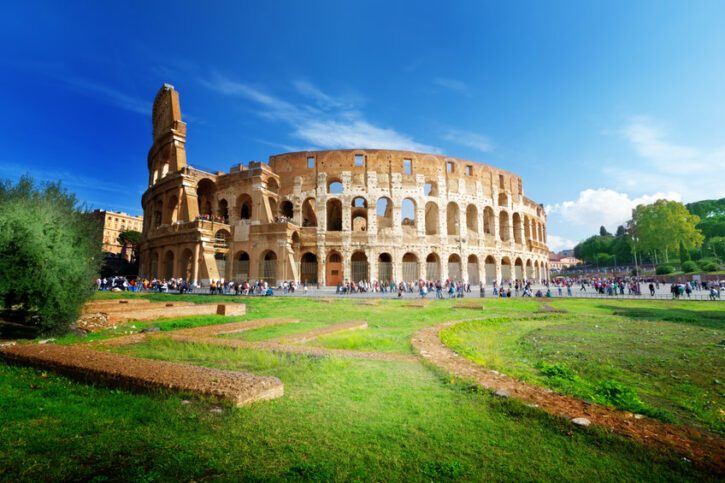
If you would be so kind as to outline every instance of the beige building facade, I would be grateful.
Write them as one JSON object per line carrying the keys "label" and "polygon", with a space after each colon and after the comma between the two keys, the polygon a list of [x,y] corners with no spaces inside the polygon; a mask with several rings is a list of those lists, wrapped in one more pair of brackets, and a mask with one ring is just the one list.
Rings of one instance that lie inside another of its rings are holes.
{"label": "beige building facade", "polygon": [[103,236],[102,251],[117,254],[121,254],[123,250],[123,246],[118,241],[119,235],[124,231],[130,230],[142,232],[143,226],[143,216],[134,216],[121,212],[116,212],[97,209],[92,212],[92,216],[101,222],[103,227]]}
{"label": "beige building facade", "polygon": [[356,149],[289,153],[271,156],[268,163],[254,162],[233,167],[227,172],[207,172],[188,166],[185,153],[186,125],[182,120],[178,93],[172,86],[164,85],[157,95],[153,109],[153,144],[148,155],[149,187],[141,199],[144,212],[143,237],[140,253],[140,274],[160,278],[182,277],[201,284],[220,279],[240,281],[262,279],[275,286],[285,280],[332,286],[349,281],[371,281],[464,280],[474,284],[505,280],[548,279],[548,249],[546,243],[546,215],[542,206],[525,197],[522,179],[513,173],[471,161],[437,155],[394,150]]}

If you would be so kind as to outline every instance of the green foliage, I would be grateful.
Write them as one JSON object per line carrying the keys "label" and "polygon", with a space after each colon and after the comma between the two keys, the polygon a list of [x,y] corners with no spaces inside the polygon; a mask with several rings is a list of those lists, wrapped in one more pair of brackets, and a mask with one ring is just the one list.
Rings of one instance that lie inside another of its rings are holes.
{"label": "green foliage", "polygon": [[25,314],[42,332],[62,332],[77,318],[82,304],[93,292],[93,280],[97,275],[101,260],[101,228],[95,220],[80,211],[76,197],[66,192],[57,182],[37,187],[30,178],[24,177],[15,185],[8,181],[0,182],[0,299],[6,308],[13,308]]}
{"label": "green foliage", "polygon": [[609,233],[603,225],[600,228],[600,236],[604,237],[607,236],[612,236],[611,233]]}
{"label": "green foliage", "polygon": [[655,251],[663,254],[666,260],[678,249],[681,243],[687,248],[698,247],[702,245],[704,238],[702,234],[696,227],[700,220],[698,216],[691,214],[681,202],[664,200],[659,200],[649,205],[639,205],[633,210],[632,225],[637,241],[638,249],[642,251]]}
{"label": "green foliage", "polygon": [[683,241],[680,241],[680,247],[679,245],[680,255],[680,262],[683,263],[690,260],[689,252],[687,248],[685,246]]}
{"label": "green foliage", "polygon": [[593,236],[575,246],[575,256],[591,264],[597,264],[600,266],[610,266],[616,264],[622,264],[629,263],[632,259],[630,241],[626,236],[620,236],[614,237],[610,235],[602,236]]}
{"label": "green foliage", "polygon": [[621,225],[619,225],[616,232],[616,236],[618,237],[622,237],[626,236],[626,230],[625,226]]}
{"label": "green foliage", "polygon": [[719,270],[719,264],[715,262],[710,261],[705,263],[701,265],[703,271],[708,272],[715,272]]}
{"label": "green foliage", "polygon": [[674,272],[675,270],[673,266],[668,264],[661,264],[656,266],[656,274],[659,275],[664,275],[669,274]]}
{"label": "green foliage", "polygon": [[667,411],[649,406],[642,402],[634,389],[616,381],[606,380],[597,384],[594,393],[591,397],[593,401],[604,405],[611,406],[636,413],[643,414],[660,419],[666,422],[674,422],[674,417]]}
{"label": "green foliage", "polygon": [[697,263],[693,261],[689,260],[682,263],[682,271],[687,273],[691,273],[697,271],[699,268]]}
{"label": "green foliage", "polygon": [[708,240],[707,245],[703,250],[709,255],[713,255],[716,259],[721,259],[725,258],[725,236],[718,236],[712,238]]}

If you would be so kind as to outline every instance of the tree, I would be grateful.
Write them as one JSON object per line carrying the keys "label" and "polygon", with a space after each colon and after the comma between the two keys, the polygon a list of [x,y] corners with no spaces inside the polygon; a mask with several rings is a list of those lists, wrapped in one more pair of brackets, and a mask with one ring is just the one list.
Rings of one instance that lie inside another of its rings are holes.
{"label": "tree", "polygon": [[690,260],[690,257],[688,249],[685,246],[683,241],[681,239],[679,247],[680,255],[680,262],[683,263]]}
{"label": "tree", "polygon": [[665,261],[669,260],[669,255],[679,248],[680,242],[687,248],[696,248],[702,245],[704,238],[702,234],[696,227],[700,220],[698,216],[691,214],[681,202],[664,200],[659,200],[649,205],[639,205],[633,211],[632,224],[636,235],[638,251],[650,251],[664,255]]}
{"label": "tree", "polygon": [[625,228],[623,225],[619,225],[616,232],[616,236],[618,237],[622,237],[626,236],[627,233]]}
{"label": "tree", "polygon": [[43,332],[62,332],[78,318],[82,304],[93,294],[93,282],[102,261],[101,250],[102,231],[96,221],[82,213],[75,196],[66,192],[59,183],[50,183],[39,189],[29,177],[22,177],[15,186],[9,181],[0,181],[0,298],[5,308],[19,314]]}
{"label": "tree", "polygon": [[130,249],[132,254],[130,258],[131,262],[135,261],[137,257],[138,248],[140,244],[142,236],[142,233],[135,230],[125,230],[118,235],[117,241],[121,244],[122,248],[122,252],[126,252],[126,250]]}
{"label": "tree", "polygon": [[603,225],[600,228],[600,236],[604,237],[605,236],[611,236],[611,232],[610,234]]}

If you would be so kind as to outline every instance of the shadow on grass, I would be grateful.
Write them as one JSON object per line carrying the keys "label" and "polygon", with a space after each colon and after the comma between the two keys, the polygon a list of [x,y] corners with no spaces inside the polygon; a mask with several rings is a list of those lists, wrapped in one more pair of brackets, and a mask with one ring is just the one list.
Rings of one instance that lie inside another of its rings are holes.
{"label": "shadow on grass", "polygon": [[610,305],[601,305],[597,307],[599,308],[612,311],[614,315],[619,316],[637,319],[657,320],[717,329],[725,329],[725,305],[722,310],[716,311],[707,311],[693,310],[678,308],[658,308],[622,307]]}

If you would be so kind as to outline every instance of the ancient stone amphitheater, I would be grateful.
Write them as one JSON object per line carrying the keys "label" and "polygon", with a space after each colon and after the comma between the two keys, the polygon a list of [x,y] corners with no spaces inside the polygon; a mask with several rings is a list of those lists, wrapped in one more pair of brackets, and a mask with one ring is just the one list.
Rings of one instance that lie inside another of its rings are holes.
{"label": "ancient stone amphitheater", "polygon": [[393,150],[357,149],[289,153],[271,156],[268,163],[256,162],[232,167],[228,172],[209,172],[188,166],[185,152],[186,124],[182,121],[178,93],[171,85],[161,87],[153,107],[153,144],[148,155],[149,187],[141,199],[144,211],[143,239],[140,252],[141,274],[148,277],[182,277],[202,284],[221,279],[239,281],[264,279],[274,286],[285,279],[329,286],[348,281],[466,280],[472,284],[518,279],[548,279],[548,250],[546,244],[546,216],[542,206],[524,196],[522,178],[512,173],[480,163],[438,155]]}

